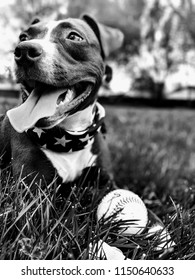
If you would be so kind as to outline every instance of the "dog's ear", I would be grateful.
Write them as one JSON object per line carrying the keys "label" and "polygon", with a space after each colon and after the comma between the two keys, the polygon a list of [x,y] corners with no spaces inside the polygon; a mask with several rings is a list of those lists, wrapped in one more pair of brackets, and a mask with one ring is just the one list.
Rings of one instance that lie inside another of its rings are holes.
{"label": "dog's ear", "polygon": [[118,29],[109,27],[99,23],[94,19],[90,16],[85,14],[86,15],[82,15],[82,19],[90,26],[96,35],[99,41],[101,49],[101,54],[104,60],[107,57],[114,51],[121,47],[123,43],[124,37],[123,33],[119,30]]}
{"label": "dog's ear", "polygon": [[113,72],[112,68],[108,65],[106,65],[105,68],[105,82],[108,83],[112,80]]}

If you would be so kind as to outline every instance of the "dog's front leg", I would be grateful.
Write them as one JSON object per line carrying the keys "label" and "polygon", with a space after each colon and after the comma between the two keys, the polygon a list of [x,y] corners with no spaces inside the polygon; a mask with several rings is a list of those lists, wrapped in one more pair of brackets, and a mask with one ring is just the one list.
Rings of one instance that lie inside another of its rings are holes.
{"label": "dog's front leg", "polygon": [[11,160],[11,156],[10,139],[10,127],[8,123],[8,119],[3,115],[1,116],[0,117],[0,167],[1,169],[5,168],[10,162]]}

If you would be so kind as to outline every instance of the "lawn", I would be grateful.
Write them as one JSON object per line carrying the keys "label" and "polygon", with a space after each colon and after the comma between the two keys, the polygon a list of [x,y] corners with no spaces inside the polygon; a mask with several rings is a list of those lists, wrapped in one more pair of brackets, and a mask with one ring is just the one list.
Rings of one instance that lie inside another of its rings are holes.
{"label": "lawn", "polygon": [[[166,109],[132,108],[128,107],[124,108],[118,107],[107,107],[108,136],[108,141],[111,148],[112,155],[117,182],[119,186],[126,186],[137,193],[144,199],[151,199],[148,195],[153,196],[154,202],[149,202],[153,208],[156,205],[161,207],[166,202],[168,202],[170,196],[177,202],[185,208],[191,207],[194,202],[194,187],[195,180],[194,176],[195,166],[195,111],[186,109],[174,109],[170,110]],[[191,201],[186,201],[185,197],[190,192]],[[163,215],[162,209],[160,209],[160,215]]]}
{"label": "lawn", "polygon": [[[108,133],[107,137],[110,148],[116,182],[119,188],[127,188],[138,194],[144,201],[147,207],[160,217],[169,231],[176,245],[174,250],[164,254],[155,251],[155,238],[149,239],[144,235],[126,238],[117,234],[115,229],[111,230],[104,225],[97,223],[96,218],[97,198],[95,194],[91,198],[90,205],[81,208],[79,202],[85,195],[85,190],[74,189],[68,199],[61,205],[56,197],[54,189],[55,184],[48,186],[47,190],[38,189],[35,196],[28,186],[20,187],[20,181],[14,183],[8,173],[4,172],[4,181],[1,186],[0,203],[1,214],[0,221],[3,225],[0,229],[0,259],[89,259],[89,244],[97,242],[101,238],[109,244],[120,248],[126,257],[134,259],[158,259],[162,258],[169,259],[195,259],[195,250],[194,246],[195,236],[195,214],[194,210],[195,198],[195,181],[194,177],[195,165],[195,111],[186,109],[159,109],[106,106],[107,116],[106,120]],[[0,108],[1,112],[8,108],[10,104],[3,104]]]}

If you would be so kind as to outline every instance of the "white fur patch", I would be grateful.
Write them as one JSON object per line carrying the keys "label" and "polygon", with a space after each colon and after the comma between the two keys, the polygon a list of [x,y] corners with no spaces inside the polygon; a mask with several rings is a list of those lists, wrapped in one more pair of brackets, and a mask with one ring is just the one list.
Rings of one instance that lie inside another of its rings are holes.
{"label": "white fur patch", "polygon": [[59,23],[63,21],[51,21],[45,26],[49,29],[48,30],[45,36],[45,39],[50,40],[51,34],[54,28],[56,28],[59,24]]}
{"label": "white fur patch", "polygon": [[75,180],[77,176],[80,176],[84,168],[93,166],[94,165],[96,161],[97,155],[93,155],[91,152],[91,144],[84,149],[82,150],[70,153],[57,153],[50,150],[44,149],[42,149],[42,150],[57,171],[59,176],[63,179],[63,183],[68,182]]}
{"label": "white fur patch", "polygon": [[[46,39],[31,39],[31,43],[36,43],[42,46],[43,49],[47,56],[44,57],[44,61],[46,59],[50,60],[49,59],[53,58],[54,54],[56,54],[57,50],[56,52],[56,48],[55,44]],[[46,57],[49,56],[49,58]]]}
{"label": "white fur patch", "polygon": [[32,39],[31,41],[32,43],[36,43],[40,45],[44,51],[44,60],[41,60],[43,71],[46,70],[43,68],[46,68],[47,72],[47,79],[52,81],[53,77],[53,73],[55,69],[54,62],[55,59],[57,55],[57,51],[54,43],[50,42],[49,40],[43,39]]}

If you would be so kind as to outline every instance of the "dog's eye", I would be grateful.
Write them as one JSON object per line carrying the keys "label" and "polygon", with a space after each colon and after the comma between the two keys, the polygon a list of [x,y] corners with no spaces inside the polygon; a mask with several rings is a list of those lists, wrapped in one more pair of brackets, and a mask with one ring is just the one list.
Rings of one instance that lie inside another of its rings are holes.
{"label": "dog's eye", "polygon": [[19,37],[19,39],[22,43],[22,41],[26,41],[28,39],[26,34],[21,34]]}
{"label": "dog's eye", "polygon": [[71,32],[67,37],[67,39],[74,41],[82,41],[83,39],[80,35],[75,32]]}

